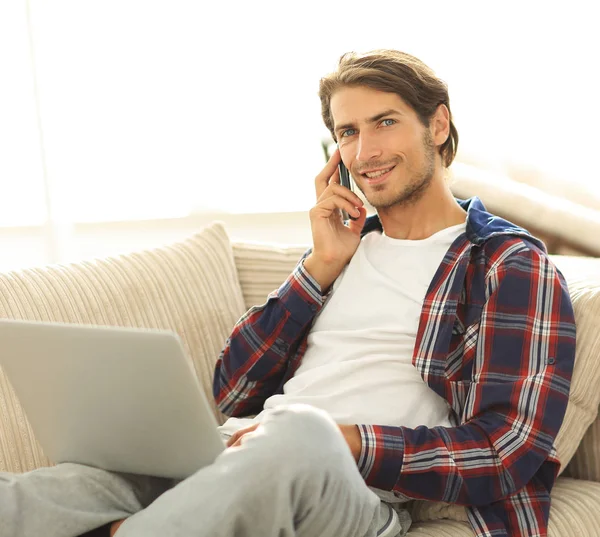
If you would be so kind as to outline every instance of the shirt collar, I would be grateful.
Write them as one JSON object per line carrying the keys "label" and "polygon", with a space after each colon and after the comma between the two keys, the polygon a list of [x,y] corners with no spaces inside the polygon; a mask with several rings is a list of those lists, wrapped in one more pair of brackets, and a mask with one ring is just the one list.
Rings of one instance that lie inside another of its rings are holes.
{"label": "shirt collar", "polygon": [[[476,245],[480,245],[495,236],[504,235],[520,236],[525,238],[534,243],[546,253],[546,248],[542,241],[534,237],[526,230],[502,218],[489,213],[481,201],[478,197],[472,197],[466,200],[456,198],[457,203],[467,212],[466,227],[466,234],[469,241]],[[368,217],[361,233],[361,238],[371,231],[383,231],[381,223],[377,214]]]}

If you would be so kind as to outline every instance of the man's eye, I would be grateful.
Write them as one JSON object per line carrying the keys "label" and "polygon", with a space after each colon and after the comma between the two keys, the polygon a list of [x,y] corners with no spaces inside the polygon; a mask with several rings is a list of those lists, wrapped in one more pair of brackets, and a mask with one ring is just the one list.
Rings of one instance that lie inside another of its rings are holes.
{"label": "man's eye", "polygon": [[[396,123],[397,122],[393,119],[384,119],[382,122],[383,125],[386,126],[390,126]],[[385,123],[388,122],[390,123]]]}
{"label": "man's eye", "polygon": [[346,130],[342,132],[341,136],[344,137],[351,136],[355,131],[355,129],[346,129]]}

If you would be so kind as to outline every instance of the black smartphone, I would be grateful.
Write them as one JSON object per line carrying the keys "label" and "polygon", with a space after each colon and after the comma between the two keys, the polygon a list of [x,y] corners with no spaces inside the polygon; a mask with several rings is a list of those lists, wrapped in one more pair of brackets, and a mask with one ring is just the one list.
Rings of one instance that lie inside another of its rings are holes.
{"label": "black smartphone", "polygon": [[[352,183],[349,172],[347,168],[341,160],[338,167],[340,179],[340,184],[353,191]],[[345,224],[349,220],[347,219],[357,220],[357,218],[349,215],[346,211],[342,209],[342,217]]]}

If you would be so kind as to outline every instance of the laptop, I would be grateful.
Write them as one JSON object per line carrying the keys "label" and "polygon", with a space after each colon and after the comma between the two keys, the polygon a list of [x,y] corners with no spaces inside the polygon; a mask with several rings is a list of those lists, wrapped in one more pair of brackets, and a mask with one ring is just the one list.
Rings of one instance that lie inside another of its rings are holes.
{"label": "laptop", "polygon": [[178,479],[184,479],[203,467],[212,463],[225,448],[225,443],[218,431],[218,424],[180,339],[175,333],[167,331],[79,325],[0,319],[0,365],[11,383],[44,452],[54,463],[73,462],[114,471]]}

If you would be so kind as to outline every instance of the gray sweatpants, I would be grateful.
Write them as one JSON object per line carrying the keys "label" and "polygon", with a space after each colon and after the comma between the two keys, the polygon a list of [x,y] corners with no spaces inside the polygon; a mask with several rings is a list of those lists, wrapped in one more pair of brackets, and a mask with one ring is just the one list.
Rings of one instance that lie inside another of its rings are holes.
{"label": "gray sweatpants", "polygon": [[407,530],[391,508],[366,486],[341,432],[327,413],[305,405],[295,405],[284,409],[274,409],[266,414],[258,431],[247,437],[242,446],[225,450],[213,463],[181,482],[164,479],[109,472],[77,464],[63,464],[22,474],[0,473],[0,537],[73,537],[117,519],[129,517],[119,530],[117,537],[366,537],[403,535]]}

